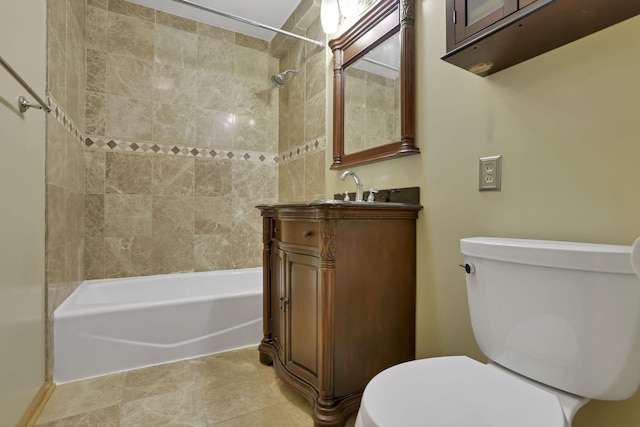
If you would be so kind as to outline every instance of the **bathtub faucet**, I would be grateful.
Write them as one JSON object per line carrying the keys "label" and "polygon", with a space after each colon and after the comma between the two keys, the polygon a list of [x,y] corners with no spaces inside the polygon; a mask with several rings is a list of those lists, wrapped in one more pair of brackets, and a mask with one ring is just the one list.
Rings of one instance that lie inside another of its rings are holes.
{"label": "bathtub faucet", "polygon": [[363,185],[362,183],[354,172],[349,170],[346,170],[341,174],[340,179],[344,181],[345,180],[347,176],[352,176],[356,184],[356,197],[354,201],[359,202],[363,201]]}

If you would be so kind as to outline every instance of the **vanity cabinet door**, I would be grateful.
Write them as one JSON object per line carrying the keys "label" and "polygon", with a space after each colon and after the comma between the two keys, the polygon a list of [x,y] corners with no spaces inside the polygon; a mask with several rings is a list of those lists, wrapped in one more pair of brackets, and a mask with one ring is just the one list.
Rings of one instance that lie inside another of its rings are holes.
{"label": "vanity cabinet door", "polygon": [[271,267],[270,271],[271,277],[272,294],[270,299],[271,309],[271,331],[273,344],[275,345],[279,359],[284,363],[284,350],[286,346],[285,340],[286,336],[285,329],[285,313],[284,309],[286,300],[286,295],[284,275],[285,268],[284,265],[284,255],[283,251],[274,246],[271,258]]}
{"label": "vanity cabinet door", "polygon": [[312,384],[317,386],[318,360],[318,295],[320,283],[319,276],[319,259],[313,256],[291,253],[287,253],[285,257],[286,267],[286,275],[285,279],[287,291],[287,301],[285,305],[287,326],[286,345],[286,366],[289,371]]}
{"label": "vanity cabinet door", "polygon": [[[454,14],[456,15],[451,18],[454,22],[455,30],[455,43],[459,43],[470,36],[502,19],[517,10],[519,6],[518,0],[448,0],[454,2]],[[522,2],[532,2],[532,0],[519,0]]]}

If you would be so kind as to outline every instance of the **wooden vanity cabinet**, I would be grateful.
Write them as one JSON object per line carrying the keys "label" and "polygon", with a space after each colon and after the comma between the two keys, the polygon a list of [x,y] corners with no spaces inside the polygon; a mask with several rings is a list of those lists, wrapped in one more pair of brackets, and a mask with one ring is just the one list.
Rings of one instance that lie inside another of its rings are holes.
{"label": "wooden vanity cabinet", "polygon": [[609,0],[446,0],[446,44],[447,52],[441,59],[480,76],[486,76],[544,53],[632,17],[640,13],[640,2],[634,1],[613,2]]}
{"label": "wooden vanity cabinet", "polygon": [[279,377],[309,400],[313,407],[313,418],[316,426],[340,426],[358,409],[362,393],[371,378],[388,367],[415,358],[415,305],[416,233],[415,224],[420,206],[399,204],[332,204],[319,202],[307,204],[283,204],[258,206],[263,217],[264,303],[264,336],[259,347],[261,363],[273,364]]}

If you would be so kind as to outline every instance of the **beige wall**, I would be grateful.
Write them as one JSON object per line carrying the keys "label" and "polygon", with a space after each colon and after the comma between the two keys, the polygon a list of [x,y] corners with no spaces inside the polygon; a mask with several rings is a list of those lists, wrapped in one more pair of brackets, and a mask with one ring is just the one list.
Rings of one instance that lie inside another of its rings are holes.
{"label": "beige wall", "polygon": [[[438,59],[445,53],[444,2],[437,0],[416,1],[417,83],[417,141],[421,155],[354,168],[366,187],[388,188],[420,185],[423,209],[418,224],[417,357],[462,354],[483,359],[473,337],[468,316],[464,275],[457,265],[461,262],[459,238],[482,235],[629,244],[640,234],[640,200],[637,186],[640,181],[640,125],[637,102],[640,98],[638,42],[640,38],[640,16],[486,78],[476,77]],[[640,392],[625,402],[592,402],[578,413],[573,427],[631,426],[640,424]],[[501,192],[477,192],[478,157],[503,154],[503,183]],[[345,183],[338,179],[339,172],[327,172],[327,193],[342,192]]]}
{"label": "beige wall", "polygon": [[[15,426],[45,380],[44,365],[44,307],[45,189],[44,182],[45,146],[45,113],[35,108],[20,114],[17,105],[17,98],[22,95],[36,105],[36,100],[24,89],[0,65],[0,141],[2,148],[0,161],[0,274],[0,426]],[[12,2],[3,2],[0,15],[0,54],[43,98],[45,91],[46,56],[46,35],[45,30],[46,8],[43,2]],[[25,23],[29,29],[25,32]]]}

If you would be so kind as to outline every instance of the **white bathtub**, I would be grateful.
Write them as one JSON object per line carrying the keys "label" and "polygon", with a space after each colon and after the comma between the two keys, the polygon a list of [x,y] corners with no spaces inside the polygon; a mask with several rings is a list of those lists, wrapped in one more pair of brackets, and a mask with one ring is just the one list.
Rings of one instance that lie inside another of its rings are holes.
{"label": "white bathtub", "polygon": [[262,268],[248,269],[84,281],[54,313],[54,352],[55,356],[54,379],[57,384],[216,353],[257,344],[262,337]]}

